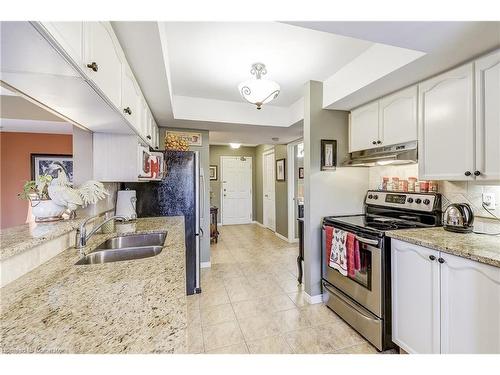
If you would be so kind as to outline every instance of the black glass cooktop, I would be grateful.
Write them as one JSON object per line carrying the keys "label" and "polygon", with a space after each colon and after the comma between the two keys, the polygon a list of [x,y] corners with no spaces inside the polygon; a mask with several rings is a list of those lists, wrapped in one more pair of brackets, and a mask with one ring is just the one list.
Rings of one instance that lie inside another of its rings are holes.
{"label": "black glass cooktop", "polygon": [[368,229],[376,231],[381,231],[401,229],[416,228],[426,227],[427,225],[421,223],[380,216],[372,215],[368,216],[364,215],[355,215],[352,216],[325,217],[325,221],[332,224],[343,224],[352,227],[363,229]]}

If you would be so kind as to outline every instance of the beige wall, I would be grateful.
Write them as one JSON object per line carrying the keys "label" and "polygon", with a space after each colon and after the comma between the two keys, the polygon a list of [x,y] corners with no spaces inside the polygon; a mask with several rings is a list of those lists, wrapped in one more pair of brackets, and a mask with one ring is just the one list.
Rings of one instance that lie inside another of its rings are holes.
{"label": "beige wall", "polygon": [[368,172],[366,168],[351,168],[339,167],[334,171],[320,171],[321,139],[336,139],[338,149],[337,156],[338,166],[347,157],[348,135],[348,113],[343,111],[326,110],[322,108],[322,97],[323,91],[321,82],[310,81],[305,85],[304,100],[304,175],[304,276],[305,292],[310,296],[321,296],[321,221],[324,216],[358,214],[363,212],[363,199],[368,188]]}
{"label": "beige wall", "polygon": [[252,220],[256,220],[256,169],[255,165],[256,161],[256,147],[245,147],[243,146],[238,149],[233,149],[229,146],[225,145],[211,145],[209,148],[209,166],[216,165],[218,175],[216,181],[210,181],[210,205],[215,206],[219,208],[218,217],[218,222],[221,223],[221,208],[220,199],[222,182],[221,181],[221,156],[237,156],[252,157]]}
{"label": "beige wall", "polygon": [[[288,188],[287,183],[289,176],[286,175],[285,181],[275,181],[275,195],[276,217],[276,232],[284,237],[288,238]],[[274,145],[275,155],[275,160],[285,159],[285,172],[287,169],[288,162],[287,157],[287,145]]]}

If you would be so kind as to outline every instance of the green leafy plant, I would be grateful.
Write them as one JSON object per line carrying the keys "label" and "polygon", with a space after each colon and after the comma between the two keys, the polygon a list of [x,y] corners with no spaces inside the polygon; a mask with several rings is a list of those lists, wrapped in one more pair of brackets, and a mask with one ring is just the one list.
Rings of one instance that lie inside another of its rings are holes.
{"label": "green leafy plant", "polygon": [[48,175],[43,175],[39,177],[38,182],[33,180],[26,182],[23,187],[23,191],[18,195],[20,199],[35,200],[46,200],[50,199],[48,191],[48,187],[52,180],[52,176]]}

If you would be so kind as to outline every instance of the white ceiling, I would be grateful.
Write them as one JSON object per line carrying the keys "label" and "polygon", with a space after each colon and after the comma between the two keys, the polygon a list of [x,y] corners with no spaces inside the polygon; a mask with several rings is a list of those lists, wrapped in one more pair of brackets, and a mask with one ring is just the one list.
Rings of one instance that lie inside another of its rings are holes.
{"label": "white ceiling", "polygon": [[[159,126],[210,129],[210,140],[214,143],[239,142],[245,144],[266,144],[275,135],[284,141],[300,137],[303,115],[302,89],[305,82],[315,80],[324,82],[324,108],[347,110],[424,79],[500,46],[500,22],[335,22],[114,22],[113,26]],[[242,100],[237,89],[238,83],[249,78],[250,65],[258,60],[268,66],[268,78],[277,81],[282,89],[279,98],[258,111]]]}
{"label": "white ceiling", "polygon": [[267,65],[268,74],[264,78],[272,79],[281,85],[281,93],[271,105],[288,107],[303,96],[303,85],[310,80],[323,81],[374,44],[361,40],[273,22],[166,22],[166,30],[173,95],[242,102],[237,87],[239,83],[251,77],[250,71],[252,62],[261,62]]}
{"label": "white ceiling", "polygon": [[389,74],[379,77],[358,90],[334,102],[328,103],[323,103],[325,108],[348,110],[407,86],[416,83],[467,61],[487,52],[500,47],[500,22],[423,22],[339,22],[335,21],[315,22],[286,22],[290,24],[322,32],[349,36],[387,45],[391,45],[426,52],[425,55],[394,70]]}

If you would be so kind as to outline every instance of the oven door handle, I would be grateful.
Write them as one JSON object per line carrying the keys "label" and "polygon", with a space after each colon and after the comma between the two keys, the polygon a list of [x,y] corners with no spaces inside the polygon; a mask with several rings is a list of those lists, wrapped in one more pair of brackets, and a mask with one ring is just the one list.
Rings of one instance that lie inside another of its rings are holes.
{"label": "oven door handle", "polygon": [[357,235],[355,236],[358,241],[372,245],[378,245],[378,240],[369,239],[361,237]]}

